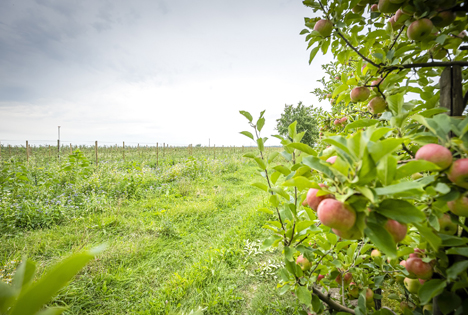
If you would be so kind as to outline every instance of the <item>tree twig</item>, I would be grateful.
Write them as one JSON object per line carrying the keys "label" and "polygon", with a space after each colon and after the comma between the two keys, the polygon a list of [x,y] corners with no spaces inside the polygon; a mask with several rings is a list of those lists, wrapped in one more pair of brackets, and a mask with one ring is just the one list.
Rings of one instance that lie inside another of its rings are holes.
{"label": "tree twig", "polygon": [[331,307],[333,309],[337,311],[346,312],[355,315],[355,311],[334,301],[334,300],[324,294],[317,288],[313,286],[312,289],[314,294],[318,296],[320,300],[321,300]]}

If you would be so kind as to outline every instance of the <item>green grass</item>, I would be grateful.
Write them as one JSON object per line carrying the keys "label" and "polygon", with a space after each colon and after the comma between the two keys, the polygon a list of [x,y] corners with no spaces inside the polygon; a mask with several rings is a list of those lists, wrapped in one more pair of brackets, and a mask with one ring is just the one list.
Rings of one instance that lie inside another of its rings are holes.
{"label": "green grass", "polygon": [[281,260],[280,252],[263,252],[258,242],[252,242],[265,238],[269,233],[261,227],[269,216],[256,210],[266,202],[265,195],[249,185],[255,173],[255,165],[237,161],[235,165],[226,169],[208,170],[213,176],[175,176],[176,180],[163,183],[158,191],[139,192],[138,198],[111,200],[98,211],[91,211],[83,215],[77,215],[47,229],[21,230],[0,237],[0,265],[10,266],[8,262],[21,259],[24,255],[38,262],[39,274],[52,264],[69,254],[101,244],[106,242],[108,248],[80,272],[77,276],[49,305],[69,306],[68,314],[177,314],[200,308],[205,308],[204,314],[295,314],[300,307],[292,295],[280,296],[276,289],[275,271]]}

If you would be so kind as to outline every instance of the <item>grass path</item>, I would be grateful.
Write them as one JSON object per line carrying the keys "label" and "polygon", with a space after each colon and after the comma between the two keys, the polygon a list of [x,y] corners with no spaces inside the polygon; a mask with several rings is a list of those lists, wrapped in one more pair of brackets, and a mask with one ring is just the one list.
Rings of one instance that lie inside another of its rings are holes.
{"label": "grass path", "polygon": [[294,314],[298,306],[290,296],[277,296],[276,281],[272,276],[260,276],[261,271],[268,273],[280,259],[279,253],[261,252],[257,246],[253,245],[253,254],[246,251],[245,241],[263,239],[267,233],[261,228],[268,216],[255,210],[264,202],[264,196],[249,185],[255,172],[254,165],[243,164],[237,171],[208,179],[201,178],[190,182],[180,180],[178,187],[180,194],[150,195],[144,200],[125,202],[103,213],[90,215],[51,229],[28,232],[13,238],[0,237],[0,261],[20,260],[22,255],[26,255],[37,262],[41,271],[62,257],[76,251],[107,242],[108,248],[84,269],[69,286],[56,297],[52,304],[70,306],[68,314],[177,314],[201,307],[206,308],[205,314]]}

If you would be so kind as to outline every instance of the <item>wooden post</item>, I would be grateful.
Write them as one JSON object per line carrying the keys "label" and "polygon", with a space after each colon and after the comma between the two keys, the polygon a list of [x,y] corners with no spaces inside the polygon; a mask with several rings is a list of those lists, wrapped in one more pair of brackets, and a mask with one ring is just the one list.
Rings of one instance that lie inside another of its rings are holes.
{"label": "wooden post", "polygon": [[123,140],[123,159],[125,162],[125,143]]}
{"label": "wooden post", "polygon": [[95,151],[96,163],[96,167],[98,164],[98,141],[95,141]]}
{"label": "wooden post", "polygon": [[9,149],[9,157],[11,157],[11,145],[8,145]]}
{"label": "wooden post", "polygon": [[72,145],[70,142],[70,154],[73,154]]}
{"label": "wooden post", "polygon": [[57,155],[59,160],[60,158],[60,140],[57,140]]}
{"label": "wooden post", "polygon": [[216,151],[215,144],[213,145],[214,155],[214,159],[216,159]]}
{"label": "wooden post", "polygon": [[157,165],[158,167],[159,154],[158,141],[156,144],[156,153]]}
{"label": "wooden post", "polygon": [[162,149],[163,155],[163,159],[165,155],[165,143],[163,143],[163,147]]}
{"label": "wooden post", "polygon": [[26,154],[27,162],[29,162],[29,145],[27,139],[26,141]]}

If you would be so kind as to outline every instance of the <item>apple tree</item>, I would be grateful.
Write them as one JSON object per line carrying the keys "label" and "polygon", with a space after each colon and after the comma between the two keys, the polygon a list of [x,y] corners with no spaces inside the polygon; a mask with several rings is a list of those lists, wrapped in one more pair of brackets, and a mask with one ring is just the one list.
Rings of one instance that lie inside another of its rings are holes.
{"label": "apple tree", "polygon": [[[257,143],[259,153],[245,155],[257,163],[263,180],[252,184],[268,194],[269,205],[259,210],[272,215],[264,227],[271,230],[271,236],[264,242],[264,246],[280,247],[284,255],[284,266],[278,286],[282,293],[293,292],[304,306],[304,313],[343,312],[353,314],[450,314],[468,314],[468,230],[465,221],[468,216],[468,121],[463,115],[468,96],[462,94],[468,87],[466,35],[468,3],[462,1],[450,0],[359,0],[345,1],[305,0],[304,5],[309,6],[316,17],[304,19],[306,28],[301,33],[309,44],[311,63],[319,51],[332,53],[336,61],[329,69],[330,80],[324,80],[323,96],[333,99],[332,114],[336,115],[346,112],[346,123],[331,129],[331,119],[322,119],[323,135],[318,145],[311,147],[301,142],[305,132],[297,132],[295,122],[288,127],[288,137],[274,136],[281,140],[285,151],[266,154],[264,148],[266,138],[261,135],[265,120],[262,112],[256,121],[248,112],[241,111],[255,132],[241,132]],[[394,288],[395,292],[383,300],[382,288]],[[387,308],[389,298],[398,301],[399,307]],[[329,293],[339,291],[339,298]]]}

